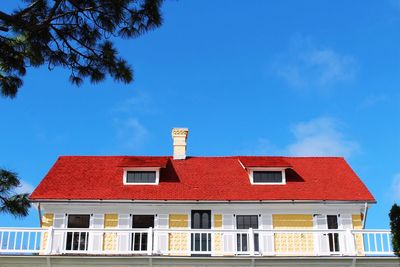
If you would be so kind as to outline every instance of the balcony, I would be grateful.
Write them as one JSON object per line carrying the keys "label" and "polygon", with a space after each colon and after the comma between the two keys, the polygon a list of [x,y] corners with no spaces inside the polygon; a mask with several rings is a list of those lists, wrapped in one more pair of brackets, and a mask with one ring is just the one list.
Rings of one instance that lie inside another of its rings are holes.
{"label": "balcony", "polygon": [[295,256],[390,256],[394,255],[391,243],[391,234],[389,230],[264,230],[257,229],[237,230],[228,230],[160,229],[149,228],[145,229],[65,229],[51,228],[47,229],[37,228],[0,228],[0,255],[120,255],[127,256],[131,255],[164,256],[239,256],[243,257],[284,256],[288,257]]}

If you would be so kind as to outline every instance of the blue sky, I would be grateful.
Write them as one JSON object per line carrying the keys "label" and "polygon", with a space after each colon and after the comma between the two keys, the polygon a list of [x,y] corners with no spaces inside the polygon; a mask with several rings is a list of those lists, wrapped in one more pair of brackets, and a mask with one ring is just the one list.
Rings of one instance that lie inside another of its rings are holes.
{"label": "blue sky", "polygon": [[[39,183],[59,155],[171,155],[171,127],[189,127],[188,151],[190,155],[340,155],[344,156],[371,191],[379,203],[369,210],[367,228],[388,228],[388,213],[392,204],[400,199],[400,5],[398,0],[376,1],[180,1],[167,0],[163,6],[164,26],[135,40],[117,40],[117,45],[122,56],[132,64],[135,72],[135,82],[128,85],[107,81],[96,86],[86,82],[78,88],[68,83],[68,70],[58,69],[49,72],[47,68],[29,69],[22,88],[15,100],[0,98],[0,166],[18,172],[24,183],[22,190],[30,190]],[[0,215],[0,226],[38,226],[37,212],[33,210],[28,218],[16,220],[6,215]],[[12,2],[1,3],[1,8],[8,9],[12,7]]]}

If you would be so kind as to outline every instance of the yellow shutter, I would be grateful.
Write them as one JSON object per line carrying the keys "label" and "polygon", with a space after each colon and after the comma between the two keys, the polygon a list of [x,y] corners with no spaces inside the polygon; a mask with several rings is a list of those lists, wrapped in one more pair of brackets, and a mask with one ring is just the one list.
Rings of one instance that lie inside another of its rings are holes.
{"label": "yellow shutter", "polygon": [[[214,233],[213,243],[213,247],[214,251],[217,254],[221,253],[223,249],[222,246],[222,234],[220,233]],[[222,229],[222,214],[214,214],[214,229]]]}
{"label": "yellow shutter", "polygon": [[222,228],[222,214],[214,214],[214,228]]}
{"label": "yellow shutter", "polygon": [[[47,213],[43,215],[41,223],[41,228],[48,228],[52,226],[53,226],[54,220],[54,214],[52,213]],[[48,237],[48,233],[42,233],[42,236],[40,246],[41,250],[45,250],[46,248],[47,241]]]}
{"label": "yellow shutter", "polygon": [[188,215],[186,214],[170,214],[169,217],[169,227],[172,228],[187,228],[188,226]]}
{"label": "yellow shutter", "polygon": [[[363,239],[363,235],[361,234],[356,234],[355,237],[356,248],[357,254],[358,256],[364,255],[364,248],[363,243],[364,245]],[[352,218],[353,229],[362,229],[362,219],[361,214],[354,214],[353,213]]]}
{"label": "yellow shutter", "polygon": [[44,228],[50,228],[48,227],[53,226],[54,218],[54,214],[52,213],[48,213],[44,214],[42,218],[42,222],[41,227]]}
{"label": "yellow shutter", "polygon": [[[174,252],[170,254],[172,255],[185,255],[188,253],[185,253],[188,248],[187,246],[189,235],[190,234],[184,233],[170,233],[169,236],[169,250]],[[188,215],[186,214],[170,214],[169,217],[169,228],[171,229],[184,228],[188,228]]]}
{"label": "yellow shutter", "polygon": [[[314,251],[314,240],[312,234],[292,233],[288,234],[284,233],[279,233],[274,235],[275,248],[275,252],[280,253],[297,253],[301,252],[305,254],[312,254]],[[282,230],[289,229],[313,229],[313,216],[310,214],[272,214],[273,224],[273,228]]]}
{"label": "yellow shutter", "polygon": [[[104,233],[103,242],[103,250],[108,251],[115,251],[117,248],[117,233],[109,232],[108,233]],[[104,228],[117,228],[118,226],[118,214],[105,214],[104,217]]]}

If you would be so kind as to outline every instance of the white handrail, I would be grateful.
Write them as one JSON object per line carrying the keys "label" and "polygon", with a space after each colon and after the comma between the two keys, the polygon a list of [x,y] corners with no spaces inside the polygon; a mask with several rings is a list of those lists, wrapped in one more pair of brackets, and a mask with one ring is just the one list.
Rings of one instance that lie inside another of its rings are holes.
{"label": "white handrail", "polygon": [[114,228],[101,229],[83,228],[34,228],[0,227],[0,254],[8,253],[33,254],[122,254],[171,255],[209,254],[214,255],[289,255],[340,255],[357,256],[393,255],[391,231],[378,229],[331,229],[327,230],[317,229],[191,229],[185,228],[169,229],[147,228],[124,229]]}

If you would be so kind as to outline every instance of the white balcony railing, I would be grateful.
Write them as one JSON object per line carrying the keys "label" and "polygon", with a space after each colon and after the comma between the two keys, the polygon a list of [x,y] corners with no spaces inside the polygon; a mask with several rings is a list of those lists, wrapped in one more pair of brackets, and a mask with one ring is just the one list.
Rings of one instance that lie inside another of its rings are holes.
{"label": "white balcony railing", "polygon": [[200,255],[223,256],[229,255],[258,256],[327,256],[331,255],[362,256],[393,256],[390,231],[386,230],[263,230],[256,229],[238,230],[203,229],[199,230],[191,229],[86,229],[63,229],[51,228],[47,229],[35,228],[0,228],[0,254],[32,254],[49,255],[72,254],[109,255],[168,255],[179,256]]}

